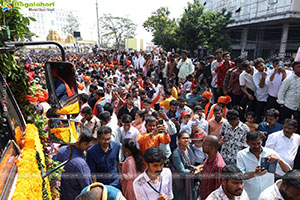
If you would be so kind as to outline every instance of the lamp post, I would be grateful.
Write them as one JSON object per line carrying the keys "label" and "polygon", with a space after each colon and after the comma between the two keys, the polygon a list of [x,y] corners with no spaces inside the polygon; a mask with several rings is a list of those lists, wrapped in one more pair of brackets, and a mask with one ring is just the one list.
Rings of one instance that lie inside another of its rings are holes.
{"label": "lamp post", "polygon": [[98,4],[97,0],[96,1],[96,11],[97,25],[98,40],[98,46],[100,49],[100,36],[99,25],[98,10]]}

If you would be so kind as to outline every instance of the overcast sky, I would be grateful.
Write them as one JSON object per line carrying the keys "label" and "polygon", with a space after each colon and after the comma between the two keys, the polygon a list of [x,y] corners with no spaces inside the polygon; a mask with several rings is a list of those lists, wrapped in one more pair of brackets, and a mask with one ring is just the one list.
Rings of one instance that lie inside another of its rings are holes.
{"label": "overcast sky", "polygon": [[[147,42],[150,42],[152,38],[151,33],[149,33],[144,29],[142,25],[145,20],[155,11],[159,8],[163,6],[167,6],[171,13],[171,17],[179,18],[183,13],[184,9],[187,5],[187,2],[191,2],[194,0],[98,0],[99,15],[108,14],[115,16],[123,17],[127,17],[131,20],[138,25],[136,38],[143,39]],[[94,40],[97,40],[96,15],[96,0],[89,0],[85,1],[79,0],[55,0],[55,8],[61,9],[72,10],[78,11],[79,15],[83,39],[91,39],[92,36]]]}

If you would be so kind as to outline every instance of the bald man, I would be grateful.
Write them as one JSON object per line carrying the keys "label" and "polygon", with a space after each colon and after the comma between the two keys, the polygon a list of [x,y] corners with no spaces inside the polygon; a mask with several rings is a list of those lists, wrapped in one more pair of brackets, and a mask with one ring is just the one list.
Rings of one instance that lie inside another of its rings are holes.
{"label": "bald man", "polygon": [[214,135],[209,135],[204,139],[203,146],[203,153],[207,153],[208,157],[204,162],[204,164],[202,174],[202,179],[201,184],[199,190],[199,194],[201,198],[202,199],[206,199],[210,193],[217,189],[221,184],[221,173],[224,166],[226,165],[221,155],[218,151],[220,147],[220,143],[218,137]]}
{"label": "bald man", "polygon": [[86,187],[82,190],[80,195],[77,196],[75,200],[103,200],[101,199],[110,200],[116,200],[114,199],[122,200],[126,200],[124,196],[122,194],[120,190],[114,187],[109,185],[105,185],[99,182],[96,182]]}

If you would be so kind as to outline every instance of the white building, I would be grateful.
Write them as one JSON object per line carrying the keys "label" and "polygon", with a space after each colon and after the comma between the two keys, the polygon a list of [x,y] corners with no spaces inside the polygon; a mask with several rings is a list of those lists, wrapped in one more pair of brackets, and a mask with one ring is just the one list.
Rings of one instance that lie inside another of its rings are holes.
{"label": "white building", "polygon": [[38,36],[31,39],[34,41],[45,41],[50,29],[55,30],[56,30],[58,34],[61,38],[63,40],[65,40],[67,35],[63,30],[63,26],[64,27],[68,24],[68,20],[69,16],[74,16],[78,21],[79,22],[78,16],[78,12],[76,11],[71,11],[54,8],[46,8],[42,8],[39,10],[26,8],[22,8],[22,13],[23,13],[27,16],[35,17],[36,21],[31,21],[30,26],[30,30]]}

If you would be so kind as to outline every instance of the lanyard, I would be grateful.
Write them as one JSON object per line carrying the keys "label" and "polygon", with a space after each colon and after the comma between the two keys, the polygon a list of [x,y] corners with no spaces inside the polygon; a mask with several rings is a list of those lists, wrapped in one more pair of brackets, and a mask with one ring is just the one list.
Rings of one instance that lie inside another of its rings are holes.
{"label": "lanyard", "polygon": [[160,195],[161,194],[162,182],[162,176],[161,179],[160,184],[159,191],[155,189],[149,181],[147,183],[154,191]]}

